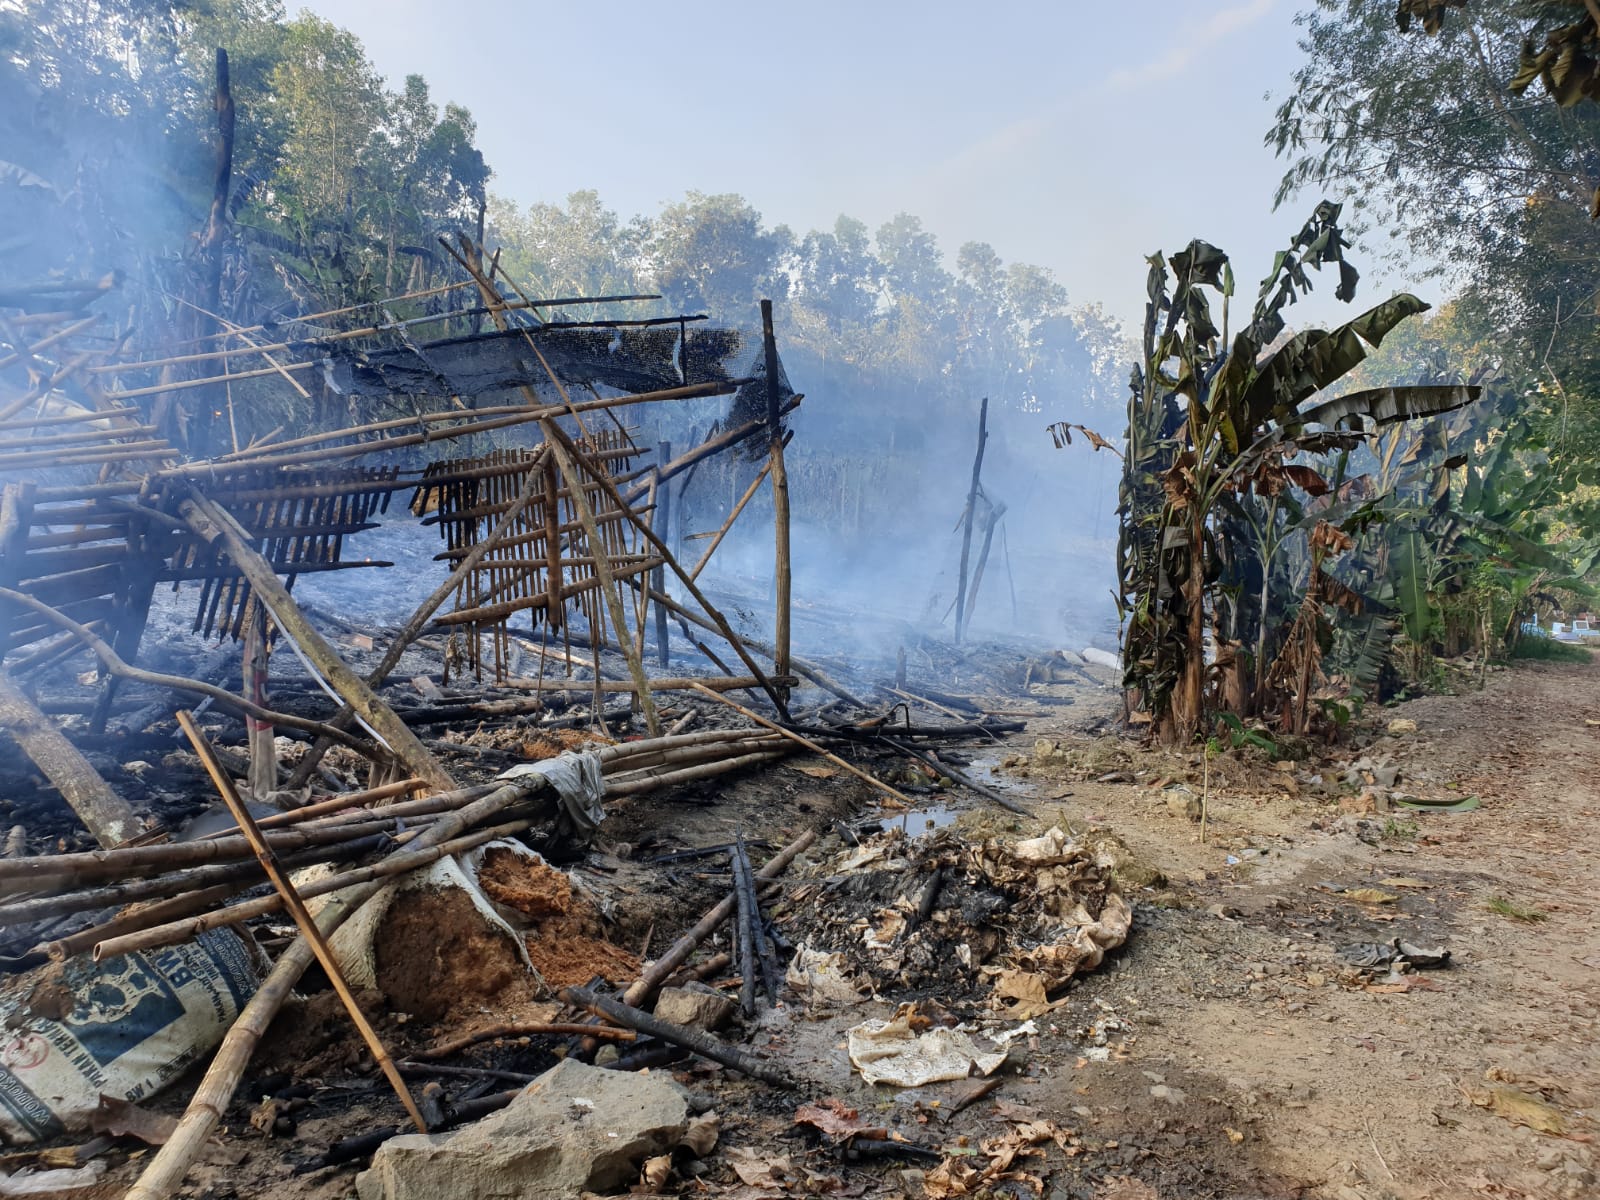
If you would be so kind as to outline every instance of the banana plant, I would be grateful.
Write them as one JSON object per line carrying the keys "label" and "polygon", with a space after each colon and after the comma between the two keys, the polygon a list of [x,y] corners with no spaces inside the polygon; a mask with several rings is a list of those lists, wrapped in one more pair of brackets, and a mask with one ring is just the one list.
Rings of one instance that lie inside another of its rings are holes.
{"label": "banana plant", "polygon": [[[1371,427],[1447,414],[1476,400],[1479,389],[1460,385],[1373,389],[1330,399],[1323,396],[1400,322],[1428,309],[1415,295],[1398,295],[1333,330],[1307,329],[1277,343],[1286,326],[1283,310],[1313,288],[1308,270],[1334,268],[1338,299],[1353,300],[1359,276],[1345,258],[1337,205],[1323,202],[1276,260],[1261,285],[1248,325],[1229,337],[1230,306],[1235,289],[1232,266],[1222,250],[1198,239],[1177,254],[1150,256],[1141,364],[1133,373],[1121,495],[1118,563],[1126,687],[1138,698],[1139,719],[1152,724],[1164,740],[1188,743],[1206,727],[1210,695],[1205,647],[1209,617],[1218,631],[1217,661],[1234,663],[1249,654],[1256,687],[1237,691],[1259,692],[1264,650],[1257,624],[1269,618],[1272,597],[1244,608],[1237,602],[1247,578],[1271,592],[1281,497],[1326,493],[1332,487],[1315,468],[1293,458],[1357,445]],[[1313,594],[1325,597],[1331,589],[1319,561],[1310,581]],[[1263,534],[1251,540],[1239,532],[1253,523]]]}

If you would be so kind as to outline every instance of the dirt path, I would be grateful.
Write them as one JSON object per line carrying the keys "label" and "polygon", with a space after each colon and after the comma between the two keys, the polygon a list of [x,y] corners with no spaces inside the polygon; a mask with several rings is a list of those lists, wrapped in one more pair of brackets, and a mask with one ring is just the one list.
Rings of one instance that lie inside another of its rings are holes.
{"label": "dirt path", "polygon": [[[1466,813],[1339,815],[1336,798],[1261,771],[1214,764],[1205,844],[1158,777],[1199,777],[1198,764],[1136,755],[1127,764],[1132,784],[1074,784],[1067,812],[1110,824],[1143,862],[1168,876],[1170,889],[1146,899],[1136,934],[1113,971],[1084,980],[1058,1024],[1115,1016],[1110,1061],[1077,1061],[1024,1089],[1029,1104],[1076,1121],[1116,1148],[1135,1147],[1125,1184],[1056,1181],[1062,1196],[1326,1196],[1343,1200],[1600,1195],[1592,1138],[1600,1095],[1600,932],[1595,919],[1600,900],[1600,665],[1527,667],[1496,673],[1484,692],[1415,701],[1381,715],[1416,722],[1416,732],[1381,736],[1363,752],[1399,763],[1402,789],[1420,796],[1478,795],[1483,807]],[[1386,982],[1361,981],[1336,955],[1342,945],[1395,939],[1450,948],[1451,967]],[[1336,780],[1354,752],[1300,770]],[[1051,794],[1039,775],[1063,774],[1046,761],[1027,769],[1040,796]]]}

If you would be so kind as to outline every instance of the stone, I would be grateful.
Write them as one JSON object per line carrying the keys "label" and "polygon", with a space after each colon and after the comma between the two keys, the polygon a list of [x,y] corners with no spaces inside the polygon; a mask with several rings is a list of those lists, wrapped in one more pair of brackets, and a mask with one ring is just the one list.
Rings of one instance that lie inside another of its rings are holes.
{"label": "stone", "polygon": [[1400,765],[1386,761],[1372,767],[1373,782],[1382,788],[1391,789],[1397,785],[1401,772]]}
{"label": "stone", "polygon": [[1151,1096],[1156,1099],[1174,1105],[1180,1105],[1188,1099],[1186,1092],[1179,1088],[1163,1084],[1158,1084],[1149,1089]]}
{"label": "stone", "polygon": [[1200,799],[1185,791],[1175,790],[1168,793],[1165,798],[1166,805],[1171,815],[1197,823],[1201,818],[1202,812]]}
{"label": "stone", "polygon": [[449,1134],[395,1136],[383,1144],[356,1181],[358,1200],[570,1200],[586,1191],[611,1191],[635,1181],[641,1160],[669,1152],[682,1141],[689,1124],[687,1101],[678,1088],[656,1076],[604,1070],[568,1058],[530,1084],[506,1109]]}
{"label": "stone", "polygon": [[1033,759],[1040,761],[1045,761],[1051,759],[1058,749],[1057,741],[1046,738],[1041,738],[1035,741],[1033,749]]}
{"label": "stone", "polygon": [[1320,988],[1326,985],[1326,976],[1320,973],[1312,972],[1305,975],[1305,982],[1308,988]]}
{"label": "stone", "polygon": [[1345,797],[1339,802],[1339,809],[1341,813],[1356,815],[1368,813],[1373,813],[1377,811],[1377,803],[1375,795],[1370,791],[1364,791],[1359,796]]}
{"label": "stone", "polygon": [[1418,726],[1416,721],[1404,718],[1397,718],[1389,722],[1387,726],[1388,734],[1398,737],[1418,733]]}
{"label": "stone", "polygon": [[674,987],[663,988],[659,994],[654,1011],[655,1015],[665,1021],[710,1032],[714,1032],[726,1026],[732,1019],[737,1007],[737,1001],[701,984],[682,988]]}

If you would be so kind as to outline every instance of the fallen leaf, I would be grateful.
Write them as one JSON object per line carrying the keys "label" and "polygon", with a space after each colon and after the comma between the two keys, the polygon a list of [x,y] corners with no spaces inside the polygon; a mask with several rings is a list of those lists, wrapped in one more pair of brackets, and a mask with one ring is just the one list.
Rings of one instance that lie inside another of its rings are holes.
{"label": "fallen leaf", "polygon": [[794,1172],[788,1156],[767,1157],[752,1149],[745,1147],[734,1147],[727,1151],[728,1162],[741,1182],[751,1187],[782,1188],[784,1179],[794,1178]]}
{"label": "fallen leaf", "polygon": [[1223,1130],[1231,1144],[1240,1144],[1244,1139],[1244,1133],[1231,1127],[1224,1126]]}
{"label": "fallen leaf", "polygon": [[90,1118],[90,1127],[94,1132],[120,1136],[132,1136],[150,1145],[160,1146],[165,1144],[179,1124],[176,1118],[152,1112],[124,1099],[101,1094],[97,1111]]}
{"label": "fallen leaf", "polygon": [[1515,1125],[1523,1125],[1543,1133],[1560,1135],[1565,1133],[1565,1119],[1558,1109],[1515,1088],[1507,1086],[1495,1086],[1485,1089],[1463,1089],[1473,1104],[1485,1108]]}
{"label": "fallen leaf", "polygon": [[671,1154],[646,1159],[643,1165],[639,1185],[652,1191],[657,1191],[666,1183],[672,1172]]}
{"label": "fallen leaf", "polygon": [[1429,882],[1409,877],[1390,877],[1379,881],[1383,886],[1407,889],[1426,889],[1432,886]]}
{"label": "fallen leaf", "polygon": [[802,763],[788,763],[787,767],[814,779],[831,779],[839,774],[838,768]]}
{"label": "fallen leaf", "polygon": [[794,1120],[796,1124],[810,1125],[832,1139],[841,1140],[867,1131],[877,1136],[883,1136],[883,1128],[863,1120],[858,1111],[835,1098],[826,1098],[819,1102],[802,1105],[795,1111]]}
{"label": "fallen leaf", "polygon": [[1392,903],[1398,899],[1398,895],[1375,888],[1362,888],[1352,889],[1345,893],[1348,898],[1362,903],[1381,904]]}
{"label": "fallen leaf", "polygon": [[708,1112],[692,1119],[689,1123],[681,1143],[697,1157],[704,1157],[715,1148],[719,1134],[719,1118],[716,1112]]}

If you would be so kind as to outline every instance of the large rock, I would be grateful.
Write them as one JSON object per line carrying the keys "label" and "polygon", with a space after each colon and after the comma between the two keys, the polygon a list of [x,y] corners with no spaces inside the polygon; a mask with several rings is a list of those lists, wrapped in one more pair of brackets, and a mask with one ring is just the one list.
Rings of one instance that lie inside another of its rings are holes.
{"label": "large rock", "polygon": [[370,1169],[357,1176],[359,1200],[571,1200],[586,1190],[611,1190],[633,1181],[643,1158],[665,1153],[681,1142],[689,1122],[688,1104],[678,1088],[656,1077],[601,1069],[568,1059],[535,1080],[506,1109],[451,1134],[395,1136],[380,1147]]}

